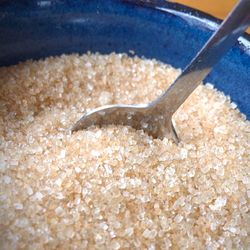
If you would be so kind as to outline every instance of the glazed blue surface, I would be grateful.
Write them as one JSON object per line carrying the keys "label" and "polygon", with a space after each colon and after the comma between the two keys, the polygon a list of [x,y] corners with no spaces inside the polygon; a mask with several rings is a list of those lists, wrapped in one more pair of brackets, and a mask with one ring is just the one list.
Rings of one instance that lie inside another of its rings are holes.
{"label": "glazed blue surface", "polygon": [[[83,53],[89,51],[102,53],[135,51],[137,55],[149,58],[154,58],[179,68],[184,68],[203,45],[212,33],[218,21],[199,12],[193,11],[180,5],[168,3],[164,1],[155,1],[156,5],[147,7],[117,0],[73,0],[69,1],[55,0],[13,0],[0,3],[0,66],[12,65],[24,60],[42,58],[52,55],[76,52]],[[246,36],[245,45],[237,45],[228,52],[207,78],[206,81],[213,83],[218,89],[231,96],[232,100],[236,102],[241,111],[250,119],[250,47],[250,39]]]}

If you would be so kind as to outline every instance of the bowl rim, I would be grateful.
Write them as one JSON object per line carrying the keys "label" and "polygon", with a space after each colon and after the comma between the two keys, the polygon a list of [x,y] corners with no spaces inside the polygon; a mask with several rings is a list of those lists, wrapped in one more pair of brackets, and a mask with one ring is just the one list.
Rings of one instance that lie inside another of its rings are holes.
{"label": "bowl rim", "polygon": [[[153,9],[180,17],[189,23],[191,22],[196,25],[207,29],[211,31],[217,30],[222,21],[222,20],[212,15],[205,12],[179,3],[162,0],[121,0],[124,2],[131,4]],[[250,56],[250,34],[244,32],[244,34],[238,39],[239,47],[242,49]]]}

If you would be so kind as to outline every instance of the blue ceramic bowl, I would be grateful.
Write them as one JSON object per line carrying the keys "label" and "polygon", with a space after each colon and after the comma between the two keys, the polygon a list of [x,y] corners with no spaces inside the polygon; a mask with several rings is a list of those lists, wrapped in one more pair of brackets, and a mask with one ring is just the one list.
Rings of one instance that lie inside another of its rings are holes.
{"label": "blue ceramic bowl", "polygon": [[[218,26],[219,20],[205,14],[177,4],[169,3],[163,0],[149,1],[90,0],[73,0],[69,1],[55,0],[13,0],[11,1],[1,1],[0,6],[0,66],[13,64],[30,58],[37,59],[52,55],[76,52],[83,53],[89,51],[102,53],[135,51],[137,55],[149,58],[154,58],[179,68],[184,68]],[[213,83],[218,89],[231,96],[232,100],[237,103],[239,108],[250,119],[250,38],[246,34],[239,43],[232,48],[217,65],[205,81]]]}

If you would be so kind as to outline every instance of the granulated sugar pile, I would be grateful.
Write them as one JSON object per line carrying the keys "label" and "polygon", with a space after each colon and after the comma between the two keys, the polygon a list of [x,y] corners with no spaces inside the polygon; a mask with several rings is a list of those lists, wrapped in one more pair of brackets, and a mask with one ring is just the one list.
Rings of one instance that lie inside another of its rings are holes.
{"label": "granulated sugar pile", "polygon": [[0,235],[0,249],[180,249],[246,249],[250,246],[249,238],[250,222],[249,218],[250,174],[250,122],[245,119],[227,97],[208,86],[200,86],[178,111],[174,118],[181,143],[177,145],[166,139],[162,140],[153,139],[143,132],[121,126],[110,126],[101,128],[91,128],[71,135],[69,129],[85,111],[105,104],[120,103],[145,103],[157,97],[175,79],[179,72],[171,67],[152,60],[132,59],[125,55],[112,54],[107,56],[95,54],[75,55],[50,58],[43,61],[30,61],[14,66],[0,69]]}

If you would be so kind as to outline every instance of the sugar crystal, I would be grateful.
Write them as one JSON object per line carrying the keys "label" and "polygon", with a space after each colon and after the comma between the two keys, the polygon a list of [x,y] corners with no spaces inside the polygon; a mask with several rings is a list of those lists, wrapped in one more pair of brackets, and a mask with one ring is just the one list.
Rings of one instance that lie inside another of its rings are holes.
{"label": "sugar crystal", "polygon": [[[37,61],[27,61],[13,66],[0,68],[0,210],[1,226],[0,249],[211,249],[247,249],[249,226],[247,222],[249,210],[250,153],[250,124],[228,97],[216,90],[212,84],[200,85],[173,116],[173,123],[181,140],[178,145],[166,138],[162,140],[155,139],[143,132],[127,126],[110,125],[98,127],[93,126],[71,134],[69,129],[85,112],[104,104],[121,103],[127,104],[138,103],[148,103],[164,92],[181,72],[156,60],[141,59],[136,56],[131,58],[124,54],[101,55],[88,53],[81,55],[76,54],[52,57]],[[144,129],[152,125],[147,120],[139,120]],[[131,122],[135,119],[132,111],[128,116]]]}

